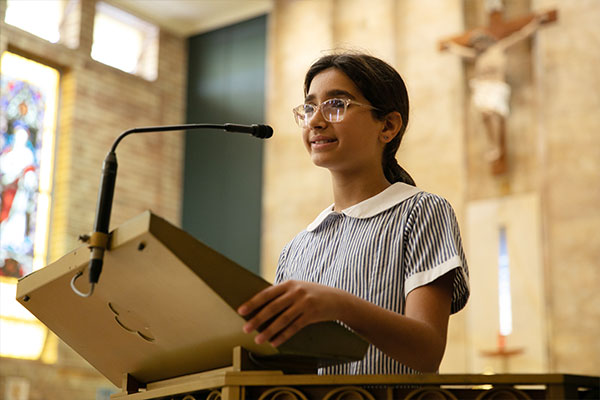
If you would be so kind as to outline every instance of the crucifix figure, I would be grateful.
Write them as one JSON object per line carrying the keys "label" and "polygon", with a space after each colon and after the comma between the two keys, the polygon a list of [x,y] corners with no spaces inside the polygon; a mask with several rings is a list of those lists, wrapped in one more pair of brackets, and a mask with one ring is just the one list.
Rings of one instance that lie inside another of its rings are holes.
{"label": "crucifix figure", "polygon": [[502,15],[502,3],[498,0],[486,0],[486,7],[490,14],[490,22],[488,26],[473,29],[459,36],[443,39],[440,43],[440,50],[446,50],[474,62],[474,76],[470,79],[469,83],[473,105],[481,115],[490,147],[486,154],[486,158],[491,164],[492,173],[497,175],[506,172],[506,134],[505,130],[506,120],[510,112],[509,105],[511,88],[506,81],[506,71],[507,57],[506,52],[508,48],[535,33],[541,24],[557,20],[557,14],[556,10],[538,14],[531,14],[514,20],[504,21]]}

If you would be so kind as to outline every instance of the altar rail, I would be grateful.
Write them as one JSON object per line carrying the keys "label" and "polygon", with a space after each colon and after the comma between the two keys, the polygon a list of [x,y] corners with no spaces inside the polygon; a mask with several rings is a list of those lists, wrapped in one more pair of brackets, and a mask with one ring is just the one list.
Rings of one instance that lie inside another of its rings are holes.
{"label": "altar rail", "polygon": [[114,400],[315,400],[334,400],[459,399],[495,400],[504,399],[600,399],[600,377],[562,374],[509,374],[487,375],[447,375],[443,374],[403,375],[330,375],[326,376],[310,375],[286,375],[278,371],[235,371],[227,368],[219,370],[186,376],[148,384],[145,388],[126,391],[110,396]]}

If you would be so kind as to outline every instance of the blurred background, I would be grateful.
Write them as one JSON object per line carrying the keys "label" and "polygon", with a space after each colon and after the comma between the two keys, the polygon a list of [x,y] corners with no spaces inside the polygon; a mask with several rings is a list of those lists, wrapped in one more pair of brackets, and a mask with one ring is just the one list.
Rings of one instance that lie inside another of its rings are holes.
{"label": "blurred background", "polygon": [[[451,318],[448,344],[440,373],[564,373],[600,376],[600,135],[600,65],[600,0],[110,0],[0,0],[0,198],[0,397],[8,400],[69,399],[108,399],[117,389],[14,300],[17,280],[81,246],[76,237],[92,230],[102,162],[116,136],[132,127],[186,123],[269,123],[276,133],[267,141],[222,132],[155,133],[126,138],[118,148],[119,168],[111,225],[117,226],[149,209],[251,270],[272,281],[280,249],[332,201],[328,172],[311,165],[290,110],[303,101],[302,85],[305,71],[316,58],[333,50],[365,51],[392,64],[405,79],[411,102],[410,122],[397,158],[422,189],[447,197],[457,213],[469,264],[472,295],[466,308]],[[495,41],[477,40],[492,32]]]}

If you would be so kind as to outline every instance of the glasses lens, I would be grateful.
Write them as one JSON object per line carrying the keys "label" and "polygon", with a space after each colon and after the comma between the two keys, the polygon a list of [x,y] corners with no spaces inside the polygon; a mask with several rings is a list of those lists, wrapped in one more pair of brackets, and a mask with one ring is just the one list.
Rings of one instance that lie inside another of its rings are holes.
{"label": "glasses lens", "polygon": [[298,109],[294,109],[293,112],[295,121],[299,127],[304,127],[305,123],[304,117],[296,110]]}
{"label": "glasses lens", "polygon": [[307,125],[309,120],[311,119],[315,112],[316,106],[309,104],[304,104],[297,107],[293,110],[296,122],[301,128]]}
{"label": "glasses lens", "polygon": [[322,111],[324,116],[327,121],[332,122],[339,122],[343,120],[345,112],[346,104],[343,100],[339,99],[330,99],[323,103],[322,107]]}

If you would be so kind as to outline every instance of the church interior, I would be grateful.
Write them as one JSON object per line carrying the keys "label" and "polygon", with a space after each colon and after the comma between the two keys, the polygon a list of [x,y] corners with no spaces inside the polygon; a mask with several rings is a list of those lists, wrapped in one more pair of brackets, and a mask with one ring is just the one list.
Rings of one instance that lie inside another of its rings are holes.
{"label": "church interior", "polygon": [[[170,7],[160,0],[0,0],[1,141],[0,318],[0,397],[7,400],[106,399],[120,390],[15,301],[17,281],[81,246],[80,236],[92,232],[103,159],[120,132],[136,127],[200,123],[270,124],[275,132],[267,141],[234,133],[181,131],[130,135],[118,147],[119,166],[110,224],[111,230],[149,209],[272,283],[280,250],[332,201],[329,171],[311,165],[291,110],[303,101],[303,75],[314,60],[331,51],[365,52],[387,61],[405,78],[410,99],[410,123],[396,158],[423,190],[445,196],[456,211],[468,263],[471,294],[466,308],[451,317],[441,374],[554,373],[600,376],[600,135],[600,80],[600,0],[270,0],[227,0],[227,15],[189,30],[160,18],[160,7]],[[481,27],[496,27],[497,41],[482,50],[476,46]],[[47,32],[38,27],[51,18],[57,23]],[[209,0],[194,0],[187,4],[200,9]]]}

